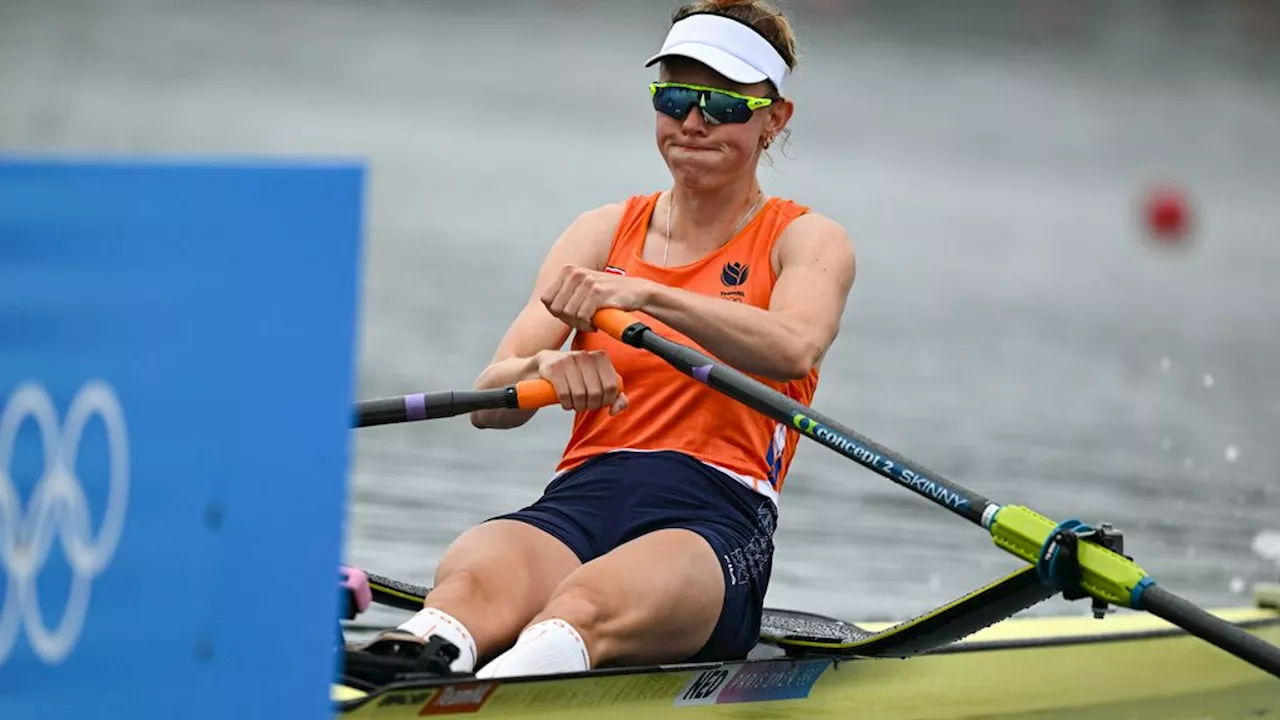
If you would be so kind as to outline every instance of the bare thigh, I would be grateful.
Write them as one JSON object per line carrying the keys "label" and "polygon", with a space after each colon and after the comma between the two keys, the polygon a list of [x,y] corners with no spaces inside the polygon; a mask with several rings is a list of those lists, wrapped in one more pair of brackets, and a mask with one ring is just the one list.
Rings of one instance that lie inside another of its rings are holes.
{"label": "bare thigh", "polygon": [[723,607],[725,589],[723,572],[713,549],[701,535],[685,529],[663,529],[636,538],[571,572],[554,591],[545,609],[533,619],[537,621],[554,617],[570,622],[583,636],[593,666],[681,662],[702,649],[714,630]]}
{"label": "bare thigh", "polygon": [[437,568],[434,589],[428,594],[425,605],[437,608],[457,618],[473,634],[479,658],[488,658],[512,644],[519,633],[548,602],[557,586],[581,564],[576,555],[564,544],[546,532],[522,522],[499,518],[476,526],[461,534],[446,550]]}

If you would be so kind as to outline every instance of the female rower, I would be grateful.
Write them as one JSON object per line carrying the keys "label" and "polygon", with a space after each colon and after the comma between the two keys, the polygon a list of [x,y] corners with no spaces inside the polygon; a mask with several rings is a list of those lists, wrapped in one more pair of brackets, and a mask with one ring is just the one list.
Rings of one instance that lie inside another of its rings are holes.
{"label": "female rower", "polygon": [[[674,371],[649,353],[619,343],[591,326],[594,312],[603,306],[635,311],[657,332],[699,348],[807,405],[816,390],[820,362],[837,333],[856,270],[851,240],[839,224],[790,200],[765,196],[756,178],[759,158],[785,130],[794,110],[785,85],[796,64],[795,40],[786,17],[762,0],[700,0],[679,8],[661,50],[646,65],[659,64],[659,81],[651,87],[658,149],[674,177],[671,189],[590,210],[578,217],[549,250],[528,303],[506,333],[476,387],[492,388],[539,376],[553,382],[563,407],[576,411],[572,433],[550,484],[534,504],[467,529],[442,556],[426,606],[392,633],[416,643],[437,635],[460,649],[451,669],[491,677],[584,671],[597,666],[743,658],[755,644],[770,576],[778,497],[797,446],[797,433]],[[512,428],[528,422],[534,411],[496,410],[473,414],[477,428]],[[560,349],[573,331],[572,350]]]}

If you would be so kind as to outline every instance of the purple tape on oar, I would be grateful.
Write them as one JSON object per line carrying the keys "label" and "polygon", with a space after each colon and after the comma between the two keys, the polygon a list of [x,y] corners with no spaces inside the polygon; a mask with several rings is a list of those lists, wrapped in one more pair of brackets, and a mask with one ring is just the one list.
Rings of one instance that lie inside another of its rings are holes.
{"label": "purple tape on oar", "polygon": [[367,575],[363,570],[343,565],[340,569],[342,580],[342,587],[348,590],[355,606],[356,614],[365,611],[372,602],[372,595]]}
{"label": "purple tape on oar", "polygon": [[408,420],[421,420],[426,418],[426,412],[425,395],[420,393],[418,394],[411,394],[404,397],[405,412]]}
{"label": "purple tape on oar", "polygon": [[707,365],[699,366],[692,368],[692,376],[702,383],[707,384],[709,381],[709,377],[713,367],[713,366],[709,364]]}

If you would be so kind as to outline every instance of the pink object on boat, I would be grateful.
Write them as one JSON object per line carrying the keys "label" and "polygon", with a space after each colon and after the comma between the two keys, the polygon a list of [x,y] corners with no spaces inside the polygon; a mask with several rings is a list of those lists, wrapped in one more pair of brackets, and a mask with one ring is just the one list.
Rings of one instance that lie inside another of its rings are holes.
{"label": "pink object on boat", "polygon": [[358,568],[347,566],[341,566],[342,578],[342,586],[349,590],[354,601],[357,613],[365,611],[372,602],[372,594],[366,573]]}

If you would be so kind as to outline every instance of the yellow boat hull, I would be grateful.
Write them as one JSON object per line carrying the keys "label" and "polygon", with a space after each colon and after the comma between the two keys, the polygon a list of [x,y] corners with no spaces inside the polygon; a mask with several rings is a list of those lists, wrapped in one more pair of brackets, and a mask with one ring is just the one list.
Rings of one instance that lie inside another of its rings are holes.
{"label": "yellow boat hull", "polygon": [[[335,685],[333,696],[342,718],[383,720],[463,714],[486,718],[725,718],[873,718],[924,720],[951,718],[1088,718],[1092,720],[1148,718],[1175,719],[1280,718],[1280,680],[1148,614],[1124,611],[1100,621],[1087,617],[1017,618],[1001,622],[943,650],[905,660],[865,659],[791,659],[622,670],[571,677],[545,677],[486,682],[399,684],[370,695]],[[1224,610],[1214,613],[1274,643],[1280,643],[1280,611],[1260,607]]]}

